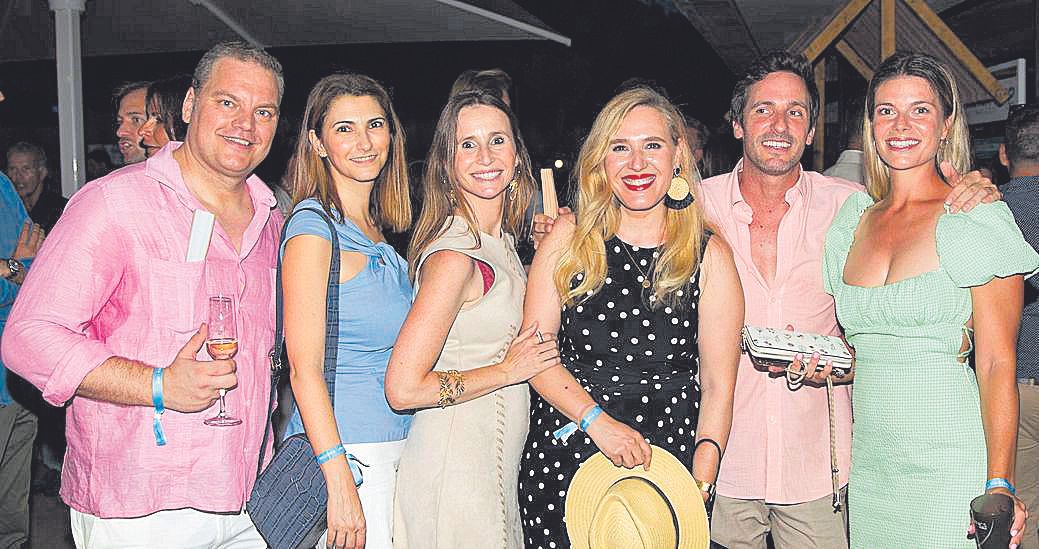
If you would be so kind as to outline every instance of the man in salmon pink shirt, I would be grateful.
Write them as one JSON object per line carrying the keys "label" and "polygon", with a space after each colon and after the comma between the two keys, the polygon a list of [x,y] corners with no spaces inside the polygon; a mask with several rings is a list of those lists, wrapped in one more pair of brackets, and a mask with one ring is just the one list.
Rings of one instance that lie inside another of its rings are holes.
{"label": "man in salmon pink shirt", "polygon": [[[728,115],[736,138],[743,141],[743,157],[732,172],[703,180],[700,196],[708,219],[732,249],[745,295],[747,325],[839,336],[833,298],[822,290],[822,261],[825,232],[846,198],[862,186],[802,169],[799,163],[807,145],[811,145],[820,102],[811,67],[803,57],[774,51],[755,61],[735,87]],[[769,533],[777,549],[847,548],[845,492],[850,464],[852,375],[834,381],[833,404],[836,428],[834,440],[830,440],[828,399],[824,378],[832,372],[828,364],[798,387],[789,386],[781,371],[758,371],[745,353],[739,365],[730,435],[720,467],[711,530],[712,541],[730,549],[765,549]],[[960,177],[947,166],[943,168],[952,189],[947,200],[954,211],[999,197],[993,185],[976,171]],[[839,508],[834,509],[831,473],[831,443],[837,460]],[[815,373],[818,357],[806,356],[792,367]]]}
{"label": "man in salmon pink shirt", "polygon": [[[129,166],[86,185],[73,198],[41,250],[13,308],[3,337],[3,363],[41,389],[45,400],[57,406],[68,403],[66,454],[61,493],[70,510],[76,547],[267,547],[243,510],[254,481],[261,441],[266,428],[270,375],[266,357],[273,344],[276,253],[282,219],[269,188],[251,173],[267,154],[276,130],[283,83],[280,63],[263,51],[242,43],[224,43],[213,48],[201,59],[183,105],[183,117],[190,123],[184,143],[172,142],[147,161]],[[233,359],[214,360],[204,351],[208,296],[232,296],[237,315],[238,351]],[[243,422],[235,426],[206,426],[221,390],[226,390],[226,408]],[[206,218],[215,220],[206,231]]]}

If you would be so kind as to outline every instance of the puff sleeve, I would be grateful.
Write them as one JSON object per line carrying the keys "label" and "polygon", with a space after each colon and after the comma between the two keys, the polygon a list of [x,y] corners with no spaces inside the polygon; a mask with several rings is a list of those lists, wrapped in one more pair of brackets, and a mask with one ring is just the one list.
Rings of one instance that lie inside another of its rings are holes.
{"label": "puff sleeve", "polygon": [[864,211],[874,203],[871,197],[863,192],[855,192],[847,198],[832,221],[825,238],[824,255],[822,263],[823,279],[823,288],[828,294],[833,295],[839,290],[843,283],[844,268],[850,248],[853,242],[855,230],[858,225]]}
{"label": "puff sleeve", "polygon": [[1007,205],[1000,201],[989,204],[980,204],[968,212],[941,215],[936,230],[936,244],[941,266],[957,286],[965,288],[983,285],[996,277],[1005,277],[1018,274],[1032,275],[1039,267],[1039,254],[1026,242]]}

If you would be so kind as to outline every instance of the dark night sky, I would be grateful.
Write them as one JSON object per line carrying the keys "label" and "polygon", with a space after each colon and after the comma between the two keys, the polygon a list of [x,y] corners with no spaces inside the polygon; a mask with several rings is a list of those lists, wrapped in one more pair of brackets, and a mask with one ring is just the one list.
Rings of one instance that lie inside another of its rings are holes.
{"label": "dark night sky", "polygon": [[[409,157],[423,158],[436,118],[456,75],[466,68],[502,67],[513,77],[516,88],[515,103],[524,136],[537,162],[543,165],[555,157],[570,158],[598,110],[624,80],[635,77],[649,79],[666,89],[676,104],[713,127],[720,123],[734,81],[732,74],[680,13],[653,0],[516,0],[519,4],[573,41],[571,48],[545,41],[362,45],[270,49],[285,67],[286,93],[283,103],[284,134],[259,172],[268,179],[279,174],[284,160],[280,157],[292,144],[308,90],[321,77],[335,70],[354,70],[374,76],[392,89],[396,109],[409,131]],[[57,154],[56,75],[53,61],[0,64],[0,87],[8,98],[0,107],[0,150],[18,139],[39,141],[55,159]],[[120,81],[150,79],[191,71],[201,52],[187,53],[90,58],[83,60],[85,119],[87,144],[114,143],[109,92]]]}

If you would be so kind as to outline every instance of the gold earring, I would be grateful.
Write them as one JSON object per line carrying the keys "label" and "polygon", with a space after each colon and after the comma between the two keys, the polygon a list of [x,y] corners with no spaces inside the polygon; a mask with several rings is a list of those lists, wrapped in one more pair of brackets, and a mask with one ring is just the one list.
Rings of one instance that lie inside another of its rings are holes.
{"label": "gold earring", "polygon": [[441,182],[443,186],[447,188],[448,197],[449,203],[452,208],[458,208],[458,202],[453,188],[449,186],[448,182],[446,178],[442,178]]}
{"label": "gold earring", "polygon": [[508,186],[508,197],[511,201],[515,199],[518,187],[517,179],[513,179]]}
{"label": "gold earring", "polygon": [[670,209],[679,210],[686,208],[693,202],[690,186],[687,180],[681,176],[681,167],[676,167],[674,171],[674,175],[670,183],[664,202],[665,206]]}

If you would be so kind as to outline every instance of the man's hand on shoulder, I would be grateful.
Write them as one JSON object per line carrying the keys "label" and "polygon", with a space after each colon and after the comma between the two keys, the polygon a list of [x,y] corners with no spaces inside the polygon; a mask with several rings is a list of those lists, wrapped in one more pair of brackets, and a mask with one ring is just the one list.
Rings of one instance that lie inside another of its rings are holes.
{"label": "man's hand on shoulder", "polygon": [[952,188],[944,201],[948,205],[950,213],[968,212],[980,203],[989,203],[1002,199],[1002,194],[989,178],[985,177],[981,172],[976,170],[963,174],[959,174],[948,160],[941,162],[940,168],[943,176]]}

